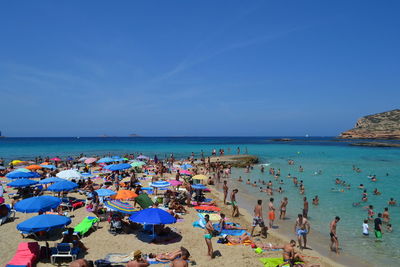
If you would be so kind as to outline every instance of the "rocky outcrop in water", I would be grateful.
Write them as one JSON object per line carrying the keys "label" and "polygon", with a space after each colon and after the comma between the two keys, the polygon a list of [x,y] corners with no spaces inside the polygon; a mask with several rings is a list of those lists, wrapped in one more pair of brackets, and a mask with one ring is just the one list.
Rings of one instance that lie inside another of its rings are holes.
{"label": "rocky outcrop in water", "polygon": [[400,139],[400,108],[395,110],[389,111],[363,117],[358,120],[354,128],[345,132],[341,133],[340,138],[351,139]]}

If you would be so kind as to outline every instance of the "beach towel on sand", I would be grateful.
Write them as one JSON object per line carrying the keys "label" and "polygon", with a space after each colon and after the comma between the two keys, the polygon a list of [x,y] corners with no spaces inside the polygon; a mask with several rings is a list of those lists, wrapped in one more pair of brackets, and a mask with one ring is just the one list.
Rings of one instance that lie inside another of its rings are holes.
{"label": "beach towel on sand", "polygon": [[74,232],[76,233],[80,233],[78,234],[83,235],[87,233],[93,225],[99,221],[99,218],[95,217],[91,217],[89,216],[85,218],[84,218],[81,223],[80,223],[74,228]]}
{"label": "beach towel on sand", "polygon": [[153,205],[153,202],[147,194],[140,194],[139,196],[135,198],[136,203],[139,204],[142,209],[146,209]]}
{"label": "beach towel on sand", "polygon": [[[284,263],[283,258],[261,258],[259,259],[264,265],[264,267],[275,267],[279,265]],[[288,264],[282,266],[290,266],[289,262]],[[301,264],[300,262],[296,262],[296,264]]]}
{"label": "beach towel on sand", "polygon": [[[223,229],[220,235],[227,234],[225,235],[239,236],[245,233],[247,231],[245,230],[228,229],[224,229],[224,231]],[[217,222],[216,224],[213,224],[213,226],[216,231],[220,231],[220,226]]]}

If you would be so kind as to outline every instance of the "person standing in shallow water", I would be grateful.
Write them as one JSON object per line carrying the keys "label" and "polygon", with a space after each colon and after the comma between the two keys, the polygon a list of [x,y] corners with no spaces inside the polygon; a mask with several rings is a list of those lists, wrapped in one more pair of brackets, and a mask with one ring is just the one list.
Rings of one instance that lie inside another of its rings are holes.
{"label": "person standing in shallow water", "polygon": [[337,255],[338,253],[339,255],[339,243],[337,235],[337,231],[336,230],[337,224],[340,220],[340,217],[336,216],[334,220],[330,223],[330,235],[331,241],[330,248],[333,252],[335,249]]}
{"label": "person standing in shallow water", "polygon": [[230,198],[232,207],[233,209],[232,213],[232,217],[238,217],[239,215],[239,210],[236,200],[236,194],[238,193],[238,189],[234,189],[231,194]]}

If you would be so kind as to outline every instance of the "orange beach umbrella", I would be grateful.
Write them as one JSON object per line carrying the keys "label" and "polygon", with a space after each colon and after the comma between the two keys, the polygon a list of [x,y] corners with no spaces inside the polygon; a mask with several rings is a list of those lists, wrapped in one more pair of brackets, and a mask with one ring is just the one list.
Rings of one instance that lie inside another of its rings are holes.
{"label": "orange beach umbrella", "polygon": [[24,168],[31,170],[36,170],[44,168],[43,167],[39,165],[30,165]]}
{"label": "orange beach umbrella", "polygon": [[132,191],[128,190],[119,190],[116,195],[113,196],[114,199],[120,200],[124,200],[133,199],[137,197],[138,195]]}

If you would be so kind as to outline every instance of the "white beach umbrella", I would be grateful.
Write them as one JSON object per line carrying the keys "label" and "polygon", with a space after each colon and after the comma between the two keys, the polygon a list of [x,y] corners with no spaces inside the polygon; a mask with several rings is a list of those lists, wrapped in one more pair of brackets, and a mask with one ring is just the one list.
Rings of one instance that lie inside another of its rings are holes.
{"label": "white beach umbrella", "polygon": [[80,179],[85,178],[76,170],[71,169],[69,170],[65,170],[60,172],[56,174],[57,177],[68,180],[75,179]]}

